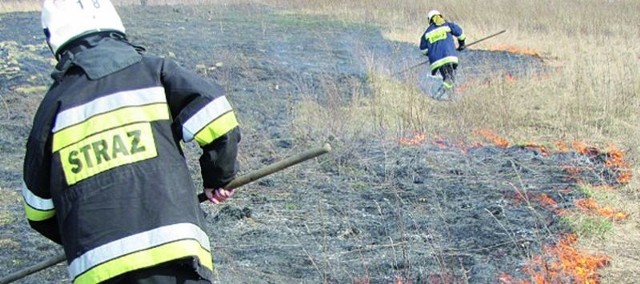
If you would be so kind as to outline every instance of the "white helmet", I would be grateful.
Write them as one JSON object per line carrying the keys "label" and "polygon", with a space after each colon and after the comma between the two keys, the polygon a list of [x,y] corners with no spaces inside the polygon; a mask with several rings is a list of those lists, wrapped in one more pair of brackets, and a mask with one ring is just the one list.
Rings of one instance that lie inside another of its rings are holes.
{"label": "white helmet", "polygon": [[431,10],[430,12],[429,10],[427,17],[428,15],[428,21],[431,22],[432,18],[436,15],[442,15],[439,11],[435,10]]}
{"label": "white helmet", "polygon": [[55,56],[60,47],[79,37],[90,33],[102,31],[116,31],[124,33],[125,29],[120,18],[111,1],[107,0],[45,0],[43,6],[41,18],[42,22],[42,26],[47,37],[47,42]]}

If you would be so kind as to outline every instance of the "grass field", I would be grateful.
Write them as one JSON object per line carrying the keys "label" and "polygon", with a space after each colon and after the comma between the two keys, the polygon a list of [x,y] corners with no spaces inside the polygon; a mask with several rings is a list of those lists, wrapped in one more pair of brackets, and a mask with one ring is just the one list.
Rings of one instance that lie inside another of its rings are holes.
{"label": "grass field", "polygon": [[[396,130],[399,136],[408,131],[420,131],[431,137],[445,137],[468,141],[478,139],[476,129],[490,129],[512,143],[531,142],[544,145],[554,145],[559,141],[568,144],[578,141],[601,148],[612,146],[622,149],[635,177],[623,188],[598,197],[600,201],[630,213],[628,221],[612,226],[605,235],[586,236],[580,240],[584,249],[603,252],[615,260],[603,272],[603,283],[625,283],[640,276],[637,254],[640,241],[638,174],[640,128],[640,47],[634,41],[640,33],[640,0],[561,0],[521,1],[499,0],[477,1],[462,0],[442,1],[433,6],[425,2],[402,0],[395,1],[279,0],[247,1],[241,0],[213,1],[113,1],[119,5],[145,3],[149,5],[183,3],[265,4],[292,13],[328,15],[346,21],[366,22],[379,25],[389,39],[417,44],[419,36],[426,27],[426,13],[431,9],[438,9],[450,20],[457,22],[464,28],[470,42],[506,28],[508,33],[476,45],[474,49],[506,49],[540,56],[556,70],[548,76],[517,79],[497,78],[490,84],[478,84],[467,89],[462,100],[454,104],[439,104],[422,99],[422,95],[409,86],[404,86],[383,74],[370,74],[376,92],[374,96],[355,103],[348,112],[351,120],[366,123],[376,118],[372,126]],[[4,1],[0,2],[0,12],[37,10],[40,1]],[[305,110],[330,116],[339,114],[310,105]],[[356,131],[345,126],[340,131]],[[299,124],[311,123],[302,119]]]}

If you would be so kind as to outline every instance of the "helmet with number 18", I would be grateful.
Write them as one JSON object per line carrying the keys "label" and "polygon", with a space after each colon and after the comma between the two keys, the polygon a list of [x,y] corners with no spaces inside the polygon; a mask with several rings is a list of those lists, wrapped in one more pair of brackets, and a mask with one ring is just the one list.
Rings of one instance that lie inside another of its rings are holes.
{"label": "helmet with number 18", "polygon": [[125,33],[125,29],[117,12],[110,0],[45,0],[43,6],[41,18],[44,31],[48,44],[56,59],[65,45],[81,37],[92,33],[106,31],[113,31]]}

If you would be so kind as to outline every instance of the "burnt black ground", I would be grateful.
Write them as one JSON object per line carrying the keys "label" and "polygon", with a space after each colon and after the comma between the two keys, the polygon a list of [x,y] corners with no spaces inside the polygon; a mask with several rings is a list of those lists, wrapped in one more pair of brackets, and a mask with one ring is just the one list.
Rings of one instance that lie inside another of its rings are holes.
{"label": "burnt black ground", "polygon": [[[515,146],[510,148],[442,146],[433,144],[407,145],[378,138],[325,137],[314,133],[302,139],[289,128],[292,117],[290,109],[302,95],[313,97],[321,104],[326,101],[328,92],[337,93],[346,104],[354,93],[369,95],[367,72],[370,68],[391,74],[425,60],[414,45],[385,41],[376,27],[338,22],[323,18],[280,14],[262,6],[226,7],[153,7],[120,9],[131,40],[148,48],[149,52],[175,58],[178,62],[223,85],[237,110],[244,132],[241,148],[242,172],[247,172],[328,141],[334,148],[333,152],[246,186],[228,203],[219,206],[201,205],[208,217],[218,283],[391,283],[398,278],[417,283],[496,283],[498,273],[505,272],[524,279],[522,267],[530,256],[541,253],[543,245],[557,241],[568,229],[553,210],[572,207],[574,199],[583,197],[566,167],[585,167],[581,179],[593,183],[614,183],[614,173],[604,167],[603,155],[588,157],[571,152],[545,155],[538,151]],[[19,196],[23,148],[33,113],[42,93],[23,94],[18,88],[47,85],[51,63],[41,35],[38,13],[17,13],[0,16],[0,53],[5,71],[0,75],[2,102],[0,117],[0,182],[3,212],[8,212],[9,220],[1,223],[0,271],[8,273],[27,267],[59,253],[55,245],[30,230],[24,218]],[[540,58],[497,52],[470,50],[462,54],[461,79],[488,78],[506,73],[524,75],[544,69]],[[23,279],[19,283],[55,283],[67,280],[66,266],[61,264]],[[543,192],[559,202],[556,208],[519,201],[517,196],[535,196]],[[410,76],[397,76],[409,83],[425,74],[425,67]],[[194,145],[186,145],[187,158],[195,163],[197,150]],[[198,170],[194,168],[194,183],[199,184]]]}

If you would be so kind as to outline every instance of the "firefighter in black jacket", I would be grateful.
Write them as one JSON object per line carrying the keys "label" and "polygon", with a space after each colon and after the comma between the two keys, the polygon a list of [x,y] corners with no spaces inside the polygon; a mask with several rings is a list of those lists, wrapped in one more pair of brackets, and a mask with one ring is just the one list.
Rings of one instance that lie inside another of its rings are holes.
{"label": "firefighter in black jacket", "polygon": [[64,246],[69,273],[74,283],[137,283],[173,283],[187,279],[187,283],[209,283],[213,277],[213,265],[209,238],[203,229],[204,219],[181,147],[180,142],[196,141],[204,152],[199,160],[206,195],[214,202],[222,202],[234,193],[223,189],[237,174],[237,145],[240,140],[240,130],[232,107],[219,86],[208,82],[169,60],[144,54],[144,50],[128,42],[122,22],[113,5],[107,0],[45,0],[42,13],[42,22],[47,41],[58,63],[52,74],[53,82],[37,111],[27,145],[24,167],[24,196],[26,214],[31,226],[46,237]]}

